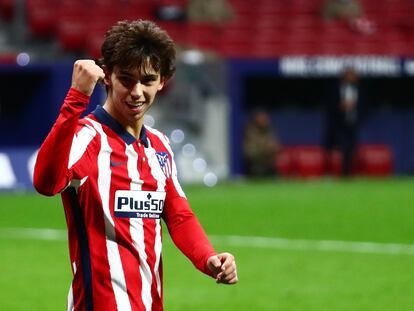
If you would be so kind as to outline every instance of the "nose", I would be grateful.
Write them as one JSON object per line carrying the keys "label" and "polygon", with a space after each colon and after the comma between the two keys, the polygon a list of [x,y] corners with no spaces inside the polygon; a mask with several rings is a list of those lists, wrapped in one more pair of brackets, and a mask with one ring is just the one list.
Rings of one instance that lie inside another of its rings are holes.
{"label": "nose", "polygon": [[135,99],[137,99],[143,95],[143,86],[141,82],[138,82],[132,87],[131,92],[131,96]]}

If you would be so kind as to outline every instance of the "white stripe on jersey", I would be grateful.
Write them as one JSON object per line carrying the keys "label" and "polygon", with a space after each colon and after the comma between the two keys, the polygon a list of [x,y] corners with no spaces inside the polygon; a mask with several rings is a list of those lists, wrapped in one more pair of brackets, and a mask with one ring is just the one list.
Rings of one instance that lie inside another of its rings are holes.
{"label": "white stripe on jersey", "polygon": [[174,159],[174,155],[169,143],[168,139],[166,138],[164,134],[163,134],[157,130],[150,127],[146,126],[146,129],[150,132],[158,137],[171,155],[172,174],[171,178],[177,191],[180,196],[185,198],[186,196],[179,183],[177,175],[177,171]]}
{"label": "white stripe on jersey", "polygon": [[162,287],[160,275],[160,263],[162,246],[161,231],[161,223],[160,219],[156,219],[156,227],[155,229],[156,233],[155,242],[154,249],[155,247],[156,260],[154,269],[156,274],[157,290],[160,297],[161,297],[161,291]]}
{"label": "white stripe on jersey", "polygon": [[[73,311],[74,309],[73,289],[73,284],[71,284],[68,295],[67,302],[67,311]],[[74,262],[73,261],[72,266],[73,275],[75,275],[77,270],[76,262]]]}
{"label": "white stripe on jersey", "polygon": [[69,169],[80,159],[86,150],[89,144],[96,135],[96,131],[91,127],[87,125],[85,125],[78,133],[74,135],[70,152],[68,166]]}
{"label": "white stripe on jersey", "polygon": [[[134,247],[137,249],[140,260],[140,271],[142,283],[142,289],[141,293],[142,301],[147,311],[150,311],[152,307],[152,300],[151,289],[152,279],[151,270],[147,262],[147,255],[145,249],[144,233],[143,220],[140,218],[130,218],[130,232]],[[143,182],[140,178],[137,166],[138,164],[138,155],[132,145],[126,145],[126,154],[128,158],[127,164],[129,177],[131,178],[131,190],[142,190],[142,186]]]}
{"label": "white stripe on jersey", "polygon": [[126,283],[119,251],[116,241],[114,220],[112,218],[109,205],[109,195],[111,178],[110,157],[112,150],[109,145],[107,137],[102,128],[101,124],[87,118],[99,133],[101,137],[101,148],[98,155],[98,186],[101,197],[102,205],[104,213],[104,217],[106,238],[108,262],[110,267],[111,281],[114,292],[118,310],[126,311],[131,310],[131,306],[127,292]]}
{"label": "white stripe on jersey", "polygon": [[157,180],[157,191],[165,191],[166,179],[166,177],[161,168],[156,155],[156,150],[151,146],[150,142],[148,142],[149,144],[148,148],[144,148],[145,152],[145,155],[148,160],[148,164],[150,167],[152,176]]}
{"label": "white stripe on jersey", "polygon": [[[149,147],[145,148],[145,152],[147,159],[149,159],[148,163],[151,169],[151,173],[157,181],[157,191],[165,191],[166,177],[161,169],[158,161],[155,154],[156,150],[152,148],[149,141]],[[161,226],[161,219],[155,219],[156,224],[155,233],[156,231],[154,250],[155,250],[156,260],[154,269],[155,271],[157,286],[157,290],[160,297],[161,297],[161,291],[162,287],[160,275],[160,263],[162,247]]]}
{"label": "white stripe on jersey", "polygon": [[73,291],[73,289],[72,284],[71,284],[68,295],[67,302],[67,311],[73,311],[74,309]]}

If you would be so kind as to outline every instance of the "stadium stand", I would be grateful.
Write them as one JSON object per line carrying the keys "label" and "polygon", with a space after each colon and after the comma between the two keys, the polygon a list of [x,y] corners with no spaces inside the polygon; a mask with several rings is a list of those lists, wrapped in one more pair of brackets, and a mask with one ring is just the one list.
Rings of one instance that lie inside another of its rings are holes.
{"label": "stadium stand", "polygon": [[[59,57],[63,54],[96,58],[100,56],[100,47],[104,33],[116,20],[141,18],[156,20],[161,27],[167,30],[181,48],[198,49],[228,58],[271,59],[289,55],[333,55],[337,56],[352,55],[371,55],[414,56],[414,0],[360,0],[364,13],[364,19],[376,27],[372,33],[362,33],[357,31],[344,21],[334,21],[322,19],[321,10],[324,0],[255,0],[254,5],[248,0],[228,0],[233,9],[234,16],[225,23],[194,22],[188,19],[180,20],[162,20],[157,14],[157,8],[169,6],[178,6],[185,12],[188,0],[24,0],[19,2],[24,4],[24,25],[28,35],[25,39],[34,42],[46,42],[58,47]],[[280,153],[276,164],[279,175],[288,176],[317,177],[327,173],[336,176],[340,175],[341,158],[339,153],[334,153],[329,157],[317,146],[304,145],[284,148]],[[363,145],[357,152],[356,173],[375,176],[389,176],[393,169],[393,154],[387,145]],[[18,13],[15,0],[0,0],[0,26],[12,28]],[[0,63],[4,64],[15,63],[16,56],[12,49],[0,49]],[[93,19],[89,14],[91,8],[93,8]]]}
{"label": "stadium stand", "polygon": [[51,36],[55,34],[56,25],[57,21],[55,11],[56,13],[56,7],[55,2],[51,2],[46,0],[27,0],[26,2],[27,22],[27,26],[30,34],[34,37],[42,37]]}
{"label": "stadium stand", "polygon": [[[372,54],[405,56],[414,54],[414,46],[409,42],[414,36],[414,2],[409,0],[360,0],[364,13],[361,23],[368,22],[375,27],[373,32],[368,34],[355,31],[344,21],[324,20],[320,14],[324,0],[297,0],[285,1],[257,0],[254,5],[244,0],[228,0],[234,11],[234,17],[222,24],[193,22],[189,19],[185,20],[159,21],[182,47],[201,49],[219,54],[225,57],[269,58],[295,54],[308,55],[327,55]],[[94,45],[96,33],[102,33],[95,28],[105,29],[116,20],[123,19],[146,18],[157,19],[157,9],[162,6],[176,6],[185,11],[187,0],[110,0],[100,1],[96,0],[70,1],[26,0],[26,20],[29,33],[35,38],[51,38],[58,41],[63,51],[82,53],[88,55],[97,53]],[[11,0],[0,0],[0,15],[4,21],[11,21],[15,12],[15,2]],[[92,19],[86,14],[92,6],[94,14]]]}

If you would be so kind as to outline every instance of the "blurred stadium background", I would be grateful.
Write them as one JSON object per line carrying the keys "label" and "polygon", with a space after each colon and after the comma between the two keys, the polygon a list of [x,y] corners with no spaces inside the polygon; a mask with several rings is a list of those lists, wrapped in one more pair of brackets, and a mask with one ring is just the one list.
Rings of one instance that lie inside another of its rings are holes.
{"label": "blurred stadium background", "polygon": [[[219,287],[194,271],[165,237],[166,310],[209,310],[223,307],[227,310],[412,310],[414,303],[410,278],[414,269],[414,209],[412,197],[414,160],[414,0],[359,0],[361,14],[354,20],[328,19],[322,15],[325,0],[232,0],[224,1],[202,0],[204,5],[198,15],[189,9],[193,0],[0,0],[0,213],[0,289],[4,295],[0,302],[0,310],[55,310],[64,306],[70,278],[64,229],[64,215],[58,198],[48,199],[34,194],[31,181],[36,152],[55,119],[70,83],[73,60],[80,58],[97,58],[104,31],[116,21],[123,19],[151,19],[167,30],[176,42],[179,50],[177,74],[160,96],[144,122],[168,134],[176,156],[176,161],[191,204],[217,247],[232,251],[238,256],[242,283],[232,288]],[[333,85],[344,68],[351,66],[357,69],[366,93],[364,122],[359,132],[354,174],[357,178],[344,180],[338,177],[341,157],[335,154],[328,171],[325,164],[326,155],[323,147],[326,106],[326,89]],[[275,164],[275,178],[253,181],[245,179],[242,145],[244,126],[258,106],[268,111],[282,148]],[[97,87],[88,112],[105,99],[105,89]]]}

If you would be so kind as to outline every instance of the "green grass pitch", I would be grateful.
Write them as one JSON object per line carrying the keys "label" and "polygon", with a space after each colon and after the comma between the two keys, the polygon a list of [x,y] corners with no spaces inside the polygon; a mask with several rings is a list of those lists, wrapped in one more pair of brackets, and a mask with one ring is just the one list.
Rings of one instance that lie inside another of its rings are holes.
{"label": "green grass pitch", "polygon": [[[342,180],[237,182],[221,184],[213,188],[198,186],[184,186],[186,193],[192,207],[218,251],[230,251],[236,255],[240,282],[235,286],[219,285],[193,268],[191,264],[173,245],[164,227],[164,269],[165,309],[169,311],[188,310],[273,310],[336,310],[382,310],[414,310],[414,253],[353,252],[346,249],[326,250],[308,248],[298,249],[287,246],[264,247],[259,245],[230,243],[229,236],[282,238],[293,243],[299,240],[320,241],[324,240],[380,243],[384,245],[395,244],[411,247],[414,243],[414,179],[364,180]],[[1,193],[0,198],[0,288],[2,295],[0,302],[0,310],[64,310],[71,277],[66,240],[31,239],[9,235],[10,228],[42,228],[65,229],[64,216],[59,197],[48,198],[35,194],[13,194]]]}

